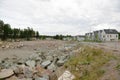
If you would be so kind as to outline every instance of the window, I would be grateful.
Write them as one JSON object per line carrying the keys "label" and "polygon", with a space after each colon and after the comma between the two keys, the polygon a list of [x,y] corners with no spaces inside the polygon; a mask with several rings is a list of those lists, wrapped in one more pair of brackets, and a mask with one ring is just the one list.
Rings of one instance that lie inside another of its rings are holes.
{"label": "window", "polygon": [[118,37],[118,35],[115,36]]}

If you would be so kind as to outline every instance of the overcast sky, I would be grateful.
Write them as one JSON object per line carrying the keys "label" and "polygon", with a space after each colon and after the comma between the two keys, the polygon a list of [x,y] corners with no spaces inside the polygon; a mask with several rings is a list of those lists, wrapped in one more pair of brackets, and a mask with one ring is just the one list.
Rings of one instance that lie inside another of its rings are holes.
{"label": "overcast sky", "polygon": [[6,23],[8,23],[12,26],[10,27],[24,28],[31,27],[35,30],[37,30],[41,33],[40,34],[54,35],[57,34],[61,34],[80,35],[94,30],[103,29],[113,28],[118,30],[119,32],[120,30],[120,0],[0,0],[0,19],[4,21]]}

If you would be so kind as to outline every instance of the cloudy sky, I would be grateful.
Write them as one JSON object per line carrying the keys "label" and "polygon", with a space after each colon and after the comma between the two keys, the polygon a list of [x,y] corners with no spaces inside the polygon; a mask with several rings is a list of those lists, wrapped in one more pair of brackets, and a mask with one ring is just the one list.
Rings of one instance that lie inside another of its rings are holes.
{"label": "cloudy sky", "polygon": [[41,34],[53,35],[58,34],[63,34],[80,35],[94,30],[110,28],[114,28],[120,31],[120,0],[0,0],[0,19],[7,23],[11,24],[11,27],[16,28],[14,27],[23,28],[31,27],[35,30],[38,30],[40,33]]}

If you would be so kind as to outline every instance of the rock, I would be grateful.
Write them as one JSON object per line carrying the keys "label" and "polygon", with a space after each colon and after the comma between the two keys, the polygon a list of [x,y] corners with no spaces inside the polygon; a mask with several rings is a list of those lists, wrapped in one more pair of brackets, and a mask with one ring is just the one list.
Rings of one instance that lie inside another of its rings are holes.
{"label": "rock", "polygon": [[46,74],[46,75],[50,75],[52,72],[49,70],[44,69],[44,68],[39,65],[36,66],[37,76],[42,76]]}
{"label": "rock", "polygon": [[53,56],[47,56],[46,59],[52,61],[53,61]]}
{"label": "rock", "polygon": [[51,64],[51,61],[49,60],[45,61],[40,65],[45,68],[46,67]]}
{"label": "rock", "polygon": [[0,73],[0,79],[4,79],[9,77],[13,75],[14,73],[12,69],[2,69]]}
{"label": "rock", "polygon": [[36,66],[37,75],[40,76],[41,76],[42,72],[46,70],[45,69],[39,65]]}
{"label": "rock", "polygon": [[42,59],[41,57],[38,57],[34,60],[36,61],[40,61],[41,63]]}
{"label": "rock", "polygon": [[30,55],[29,59],[32,60],[36,60],[37,56],[38,58],[39,56],[37,53],[35,54]]}
{"label": "rock", "polygon": [[19,66],[20,65],[25,63],[25,60],[21,59],[16,62]]}
{"label": "rock", "polygon": [[49,80],[49,76],[47,75],[43,75],[45,76],[35,78],[35,80]]}
{"label": "rock", "polygon": [[24,65],[20,65],[13,68],[14,73],[18,75],[19,74],[23,74],[23,71],[26,66],[23,64]]}
{"label": "rock", "polygon": [[54,73],[52,73],[49,78],[51,80],[57,80],[58,79],[56,74]]}
{"label": "rock", "polygon": [[69,72],[70,71],[65,71],[58,79],[59,80],[72,80],[76,77]]}
{"label": "rock", "polygon": [[59,67],[64,65],[65,61],[63,60],[58,60],[57,63],[58,68]]}
{"label": "rock", "polygon": [[26,63],[26,65],[32,68],[35,67],[36,64],[35,61],[31,60],[28,60]]}
{"label": "rock", "polygon": [[52,63],[52,64],[47,67],[47,69],[48,69],[53,72],[55,71],[57,67]]}
{"label": "rock", "polygon": [[17,80],[19,79],[15,76],[13,76],[7,79],[5,80]]}
{"label": "rock", "polygon": [[27,67],[25,67],[23,71],[24,76],[27,78],[32,78],[33,76],[33,70]]}
{"label": "rock", "polygon": [[4,44],[3,46],[2,44],[2,48],[5,48]]}
{"label": "rock", "polygon": [[16,79],[19,80],[34,80],[31,78],[23,78],[21,79]]}

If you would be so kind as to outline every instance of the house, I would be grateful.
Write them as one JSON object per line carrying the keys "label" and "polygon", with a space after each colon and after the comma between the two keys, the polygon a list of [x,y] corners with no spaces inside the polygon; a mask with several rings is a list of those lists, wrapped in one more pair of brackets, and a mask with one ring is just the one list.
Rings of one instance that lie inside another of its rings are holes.
{"label": "house", "polygon": [[86,39],[89,40],[102,41],[117,41],[119,36],[118,35],[118,31],[114,29],[102,29],[104,30],[93,31],[91,35],[91,33],[86,33]]}
{"label": "house", "polygon": [[88,40],[93,40],[93,33],[89,32],[91,33],[86,33],[85,35],[85,39]]}
{"label": "house", "polygon": [[73,39],[79,41],[84,41],[85,40],[85,36],[83,35],[76,35],[78,36],[73,36]]}
{"label": "house", "polygon": [[72,37],[64,37],[63,40],[66,41],[72,41]]}

